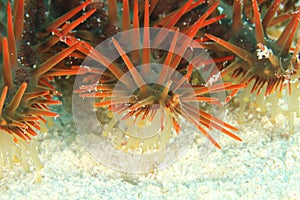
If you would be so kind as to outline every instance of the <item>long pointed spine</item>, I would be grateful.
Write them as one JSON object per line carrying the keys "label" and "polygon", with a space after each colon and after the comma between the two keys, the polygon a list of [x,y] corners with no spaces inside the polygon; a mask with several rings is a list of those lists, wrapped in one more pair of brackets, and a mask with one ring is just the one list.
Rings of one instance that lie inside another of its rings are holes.
{"label": "long pointed spine", "polygon": [[16,41],[19,42],[21,41],[23,32],[24,24],[24,1],[26,0],[16,0],[14,4],[15,4],[14,17],[14,23],[15,33]]}
{"label": "long pointed spine", "polygon": [[11,5],[9,1],[7,4],[7,31],[8,36],[7,36],[9,47],[10,59],[10,63],[12,67],[16,67],[17,65],[17,51],[16,44],[15,31],[13,25],[13,20],[12,18]]}
{"label": "long pointed spine", "polygon": [[8,42],[6,37],[4,37],[3,39],[2,37],[3,51],[3,67],[4,81],[5,85],[7,85],[11,90],[14,87],[12,77],[12,71],[11,67],[9,51]]}

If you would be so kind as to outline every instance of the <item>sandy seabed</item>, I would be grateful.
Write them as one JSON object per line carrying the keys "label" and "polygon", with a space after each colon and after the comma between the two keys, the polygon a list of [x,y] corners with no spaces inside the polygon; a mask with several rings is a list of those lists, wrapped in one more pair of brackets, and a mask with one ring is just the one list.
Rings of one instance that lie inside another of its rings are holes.
{"label": "sandy seabed", "polygon": [[240,128],[238,134],[244,141],[240,143],[222,134],[218,140],[223,149],[219,150],[214,147],[207,156],[202,156],[196,141],[190,148],[186,154],[172,165],[162,170],[147,174],[134,175],[114,171],[96,162],[93,157],[84,147],[74,126],[72,116],[64,111],[60,111],[61,117],[55,120],[55,126],[51,126],[46,133],[39,135],[37,139],[39,154],[44,166],[41,172],[43,177],[41,183],[35,182],[34,173],[26,173],[21,166],[17,164],[11,169],[4,169],[4,177],[0,182],[0,199],[85,199],[224,199],[300,199],[300,118],[296,119],[295,134],[289,134],[286,117],[280,115],[276,117],[276,122],[272,123],[267,116],[254,112],[245,114],[247,123],[239,126],[236,121],[237,116],[235,108],[230,111],[226,121]]}

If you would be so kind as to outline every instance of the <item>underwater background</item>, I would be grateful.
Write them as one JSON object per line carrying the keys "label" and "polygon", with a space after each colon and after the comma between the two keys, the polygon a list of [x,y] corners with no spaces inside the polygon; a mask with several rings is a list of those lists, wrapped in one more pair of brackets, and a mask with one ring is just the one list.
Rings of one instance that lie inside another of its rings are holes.
{"label": "underwater background", "polygon": [[[39,157],[44,166],[41,170],[42,181],[37,181],[34,164],[29,160],[30,172],[25,171],[21,163],[17,163],[10,167],[3,167],[3,177],[0,181],[0,199],[129,199],[243,199],[300,199],[300,117],[293,113],[293,131],[291,132],[290,122],[291,118],[287,117],[284,112],[272,112],[273,106],[269,103],[262,108],[251,104],[241,116],[239,102],[234,100],[222,108],[225,113],[224,121],[239,129],[236,133],[243,141],[239,142],[223,134],[216,133],[216,139],[223,149],[216,149],[210,141],[200,134],[194,138],[192,144],[188,146],[186,153],[172,164],[160,170],[154,170],[150,173],[134,174],[113,170],[99,162],[87,149],[75,125],[72,110],[72,98],[74,77],[58,77],[53,84],[58,91],[62,92],[62,96],[54,97],[54,99],[62,101],[62,105],[50,106],[51,111],[58,113],[60,117],[48,118],[46,123],[41,123],[41,130],[32,142],[36,144]],[[62,7],[55,12],[52,3],[52,15],[57,18],[63,10],[68,8]],[[284,98],[285,92],[278,104],[284,109],[288,100]],[[5,11],[2,7],[0,18],[5,22]],[[295,44],[300,35],[299,26],[296,31]],[[294,104],[299,105],[300,98],[293,99]],[[299,1],[290,1],[299,7]],[[63,5],[62,1],[54,1],[59,5]],[[6,1],[2,0],[1,4],[5,5]],[[299,91],[299,84],[295,89]]]}
{"label": "underwater background", "polygon": [[[38,136],[37,144],[40,158],[45,166],[42,170],[42,183],[36,183],[33,173],[28,173],[24,171],[22,166],[18,165],[11,169],[6,169],[5,177],[0,180],[0,193],[1,199],[118,199],[245,199],[300,199],[300,118],[296,119],[295,134],[290,134],[286,125],[286,118],[279,115],[274,125],[267,117],[253,111],[246,114],[247,123],[238,126],[240,137],[244,140],[241,144],[223,135],[219,138],[222,148],[221,150],[214,148],[206,155],[202,156],[201,147],[195,142],[190,148],[185,155],[173,164],[162,170],[147,174],[130,174],[114,171],[96,162],[83,145],[73,123],[71,115],[64,111],[59,111],[61,117],[54,121],[47,132]],[[226,118],[227,122],[237,125],[235,120],[237,115],[233,108],[228,108],[231,110]]]}

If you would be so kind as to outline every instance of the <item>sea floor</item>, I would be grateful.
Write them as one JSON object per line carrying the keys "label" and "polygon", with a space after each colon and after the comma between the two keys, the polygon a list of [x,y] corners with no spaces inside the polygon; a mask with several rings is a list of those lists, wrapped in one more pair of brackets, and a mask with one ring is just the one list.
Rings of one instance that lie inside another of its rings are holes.
{"label": "sea floor", "polygon": [[36,182],[34,172],[25,173],[21,165],[16,164],[12,169],[4,169],[4,177],[0,182],[0,199],[59,199],[300,199],[300,118],[296,119],[295,134],[290,134],[287,127],[287,120],[284,116],[278,115],[274,124],[267,117],[256,112],[245,114],[246,124],[237,125],[237,109],[229,109],[233,110],[228,114],[226,121],[240,128],[238,134],[244,141],[240,143],[222,134],[218,139],[223,149],[212,148],[210,153],[206,156],[202,155],[196,142],[192,144],[186,154],[173,164],[162,170],[147,174],[131,174],[114,171],[96,162],[93,157],[84,147],[74,126],[72,116],[65,111],[60,111],[61,117],[55,120],[46,133],[39,135],[37,142],[40,158],[45,167],[41,170],[42,178],[42,183]]}

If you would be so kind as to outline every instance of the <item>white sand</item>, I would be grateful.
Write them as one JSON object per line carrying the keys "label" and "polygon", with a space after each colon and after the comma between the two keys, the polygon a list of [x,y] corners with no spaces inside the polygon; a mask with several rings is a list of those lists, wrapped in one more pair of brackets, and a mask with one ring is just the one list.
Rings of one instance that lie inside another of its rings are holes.
{"label": "white sand", "polygon": [[[74,128],[68,124],[72,117],[66,115],[56,120],[56,126],[49,129],[49,133],[39,136],[38,145],[41,159],[44,164],[42,171],[43,181],[37,184],[34,180],[34,173],[25,173],[21,166],[17,165],[12,169],[3,171],[5,178],[0,181],[0,199],[107,199],[244,199],[300,199],[300,118],[296,120],[297,126],[295,127],[296,133],[291,135],[285,126],[286,118],[279,116],[275,125],[270,122],[266,116],[258,116],[254,113],[249,115],[247,124],[238,126],[240,130],[238,134],[245,140],[241,143],[222,135],[218,140],[223,148],[222,151],[214,148],[208,156],[200,158],[197,147],[195,143],[183,158],[167,168],[152,174],[132,175],[113,171],[95,162],[93,158],[83,146]],[[227,121],[237,126],[234,113],[228,115]]]}

